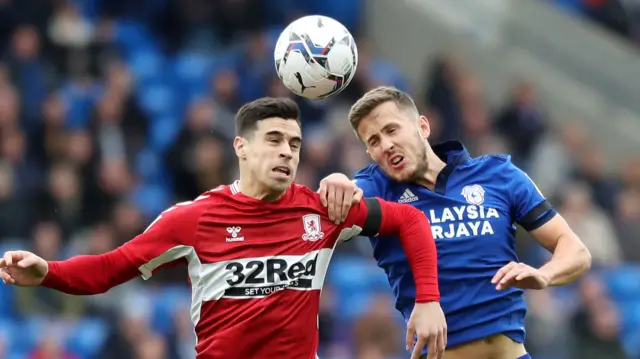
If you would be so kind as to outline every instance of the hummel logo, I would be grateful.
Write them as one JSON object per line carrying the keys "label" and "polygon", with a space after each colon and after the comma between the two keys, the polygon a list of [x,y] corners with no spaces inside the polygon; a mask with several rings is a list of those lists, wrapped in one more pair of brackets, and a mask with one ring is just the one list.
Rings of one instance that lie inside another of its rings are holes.
{"label": "hummel logo", "polygon": [[226,228],[227,232],[232,236],[226,238],[226,242],[236,242],[243,241],[244,237],[242,236],[238,236],[239,232],[241,231],[241,227],[237,226],[233,227],[228,227]]}
{"label": "hummel logo", "polygon": [[397,202],[400,203],[408,203],[418,201],[418,197],[409,189],[406,189]]}

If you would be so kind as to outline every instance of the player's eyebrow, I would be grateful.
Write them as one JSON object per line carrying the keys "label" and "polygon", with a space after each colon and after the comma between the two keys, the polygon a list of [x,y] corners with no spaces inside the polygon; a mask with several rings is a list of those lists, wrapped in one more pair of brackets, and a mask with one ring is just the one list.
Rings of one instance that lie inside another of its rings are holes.
{"label": "player's eyebrow", "polygon": [[[280,131],[276,130],[271,130],[273,131],[268,131],[265,135],[265,136],[269,136],[286,137],[284,133]],[[302,143],[302,138],[299,136],[293,136],[292,138],[291,136],[290,142],[295,142],[299,144]]]}
{"label": "player's eyebrow", "polygon": [[369,144],[374,140],[378,138],[380,136],[377,134],[373,134],[366,139],[366,143]]}
{"label": "player's eyebrow", "polygon": [[389,130],[389,128],[393,127],[397,127],[398,125],[398,123],[396,122],[391,122],[382,127],[381,132],[385,132],[385,131]]}

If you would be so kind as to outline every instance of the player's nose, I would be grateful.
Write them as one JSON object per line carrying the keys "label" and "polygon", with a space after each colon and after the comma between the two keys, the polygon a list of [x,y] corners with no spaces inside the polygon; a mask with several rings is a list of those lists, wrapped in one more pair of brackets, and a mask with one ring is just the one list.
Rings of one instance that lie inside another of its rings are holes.
{"label": "player's nose", "polygon": [[380,141],[380,145],[383,151],[388,152],[392,151],[394,148],[394,144],[390,139],[383,137],[382,137]]}
{"label": "player's nose", "polygon": [[289,146],[282,146],[282,148],[280,151],[280,157],[285,159],[288,160],[292,159],[293,158],[293,154]]}

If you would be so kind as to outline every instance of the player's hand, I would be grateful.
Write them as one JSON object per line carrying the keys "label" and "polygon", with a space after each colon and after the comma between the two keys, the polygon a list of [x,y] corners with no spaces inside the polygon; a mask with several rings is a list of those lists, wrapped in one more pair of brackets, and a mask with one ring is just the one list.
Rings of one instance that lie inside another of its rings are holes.
{"label": "player's hand", "polygon": [[407,325],[406,348],[408,351],[414,343],[414,337],[418,337],[412,353],[411,359],[419,359],[426,344],[428,351],[427,359],[442,359],[447,343],[447,326],[444,314],[439,302],[430,302],[428,303],[416,303]]}
{"label": "player's hand", "polygon": [[359,188],[346,176],[340,173],[334,173],[321,180],[318,192],[320,196],[323,206],[327,207],[329,218],[337,224],[341,223],[345,221],[352,205],[357,204],[363,198],[363,191]]}
{"label": "player's hand", "polygon": [[511,262],[497,271],[497,272],[490,283],[496,284],[496,290],[503,290],[511,287],[515,287],[523,289],[533,289],[537,290],[544,289],[549,285],[549,279],[544,274],[537,269],[523,263]]}
{"label": "player's hand", "polygon": [[0,260],[0,276],[5,284],[11,284],[21,286],[37,286],[41,284],[48,272],[48,263],[42,258],[28,251],[7,251]]}

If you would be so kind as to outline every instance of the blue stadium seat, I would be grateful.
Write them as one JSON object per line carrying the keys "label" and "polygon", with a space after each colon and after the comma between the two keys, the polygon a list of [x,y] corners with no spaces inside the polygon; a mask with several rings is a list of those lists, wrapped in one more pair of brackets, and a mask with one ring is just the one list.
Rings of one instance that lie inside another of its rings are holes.
{"label": "blue stadium seat", "polygon": [[339,0],[317,1],[310,0],[306,2],[306,9],[308,14],[319,14],[331,17],[342,23],[346,27],[355,35],[355,31],[358,29],[361,9],[363,8],[363,4],[362,0]]}
{"label": "blue stadium seat", "polygon": [[46,323],[44,319],[39,317],[28,317],[21,321],[16,323],[15,329],[21,334],[14,336],[14,341],[12,344],[13,348],[18,351],[28,351],[35,347],[45,331]]}
{"label": "blue stadium seat", "polygon": [[165,60],[162,54],[155,50],[147,48],[136,50],[134,50],[129,57],[129,66],[130,64],[132,74],[139,84],[145,84],[161,76],[164,69]]}
{"label": "blue stadium seat", "polygon": [[154,85],[141,86],[138,92],[139,103],[143,111],[152,117],[159,116],[166,116],[175,114],[177,107],[174,96],[174,92],[171,87],[163,84],[152,84]]}
{"label": "blue stadium seat", "polygon": [[163,153],[173,145],[176,138],[182,128],[182,124],[180,120],[172,116],[160,116],[153,120],[153,125],[150,129],[150,134],[149,144],[153,151],[159,154]]}
{"label": "blue stadium seat", "polygon": [[327,280],[331,282],[337,293],[338,303],[340,315],[350,319],[355,317],[367,308],[373,293],[378,291],[389,292],[388,283],[385,276],[375,265],[371,260],[355,257],[339,257],[332,260],[329,270]]}
{"label": "blue stadium seat", "polygon": [[115,24],[115,38],[115,42],[119,47],[122,50],[127,54],[134,50],[152,46],[156,44],[153,37],[145,26],[138,22],[131,20],[126,20],[120,19]]}
{"label": "blue stadium seat", "polygon": [[191,83],[200,81],[208,76],[213,65],[212,57],[207,54],[205,54],[194,52],[183,52],[177,55],[173,63],[173,70],[178,78],[184,82]]}
{"label": "blue stadium seat", "polygon": [[170,205],[171,200],[166,188],[159,184],[146,184],[140,186],[136,189],[135,189],[131,195],[131,199],[134,204],[142,214],[149,222]]}
{"label": "blue stadium seat", "polygon": [[70,351],[83,358],[90,358],[96,356],[104,344],[109,332],[108,326],[103,320],[92,318],[87,318],[78,322],[67,341],[67,347]]}
{"label": "blue stadium seat", "polygon": [[135,161],[135,170],[136,174],[140,175],[145,183],[155,183],[155,180],[161,176],[162,168],[161,158],[158,156],[158,152],[150,148],[146,148],[141,150],[136,156]]}
{"label": "blue stadium seat", "polygon": [[151,323],[154,329],[163,334],[170,334],[174,327],[173,319],[175,311],[188,306],[191,300],[191,294],[189,289],[184,287],[168,287],[160,290],[155,294],[154,307],[152,311]]}
{"label": "blue stadium seat", "polygon": [[15,291],[13,286],[4,285],[0,285],[0,320],[5,319],[13,318],[16,316],[15,303]]}
{"label": "blue stadium seat", "polygon": [[623,265],[616,269],[611,270],[603,274],[604,280],[608,287],[609,293],[613,299],[617,301],[636,300],[640,297],[640,267],[631,265]]}

